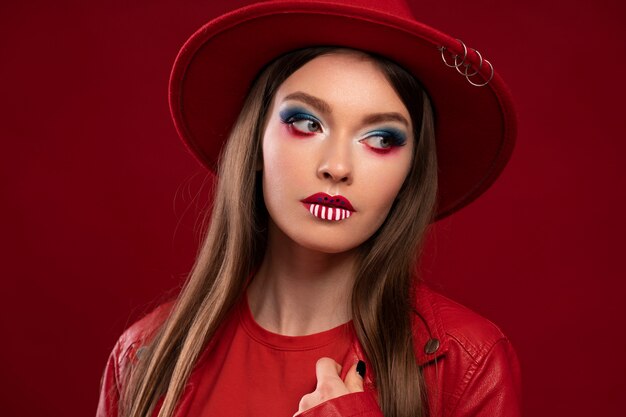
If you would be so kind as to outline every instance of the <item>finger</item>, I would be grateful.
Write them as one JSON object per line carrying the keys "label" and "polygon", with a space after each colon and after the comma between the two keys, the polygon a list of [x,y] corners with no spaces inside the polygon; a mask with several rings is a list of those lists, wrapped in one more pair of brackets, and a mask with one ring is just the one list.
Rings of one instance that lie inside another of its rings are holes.
{"label": "finger", "polygon": [[330,358],[326,357],[321,357],[316,363],[316,374],[318,387],[322,382],[334,379],[341,381],[340,374],[342,367],[337,362]]}
{"label": "finger", "polygon": [[363,383],[363,378],[357,371],[357,366],[360,371],[362,367],[364,376],[364,362],[360,361],[352,366],[347,373],[344,382],[346,387],[350,393],[359,392],[364,392]]}
{"label": "finger", "polygon": [[318,398],[317,397],[315,392],[304,395],[299,402],[299,407],[298,412],[295,413],[293,417],[295,417],[305,411],[311,408],[316,405],[320,402]]}

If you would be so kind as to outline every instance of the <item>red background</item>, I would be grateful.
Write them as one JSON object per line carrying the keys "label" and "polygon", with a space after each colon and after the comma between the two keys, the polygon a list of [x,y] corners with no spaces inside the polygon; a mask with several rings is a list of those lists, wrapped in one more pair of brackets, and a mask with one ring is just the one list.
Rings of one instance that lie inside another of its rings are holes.
{"label": "red background", "polygon": [[[67,1],[3,2],[0,6],[0,130],[2,298],[0,316],[1,406],[3,416],[83,416],[95,413],[100,376],[110,349],[123,329],[180,284],[195,254],[198,208],[205,206],[211,181],[179,142],[168,114],[166,91],[170,65],[184,40],[221,7],[208,2],[136,1],[83,2]],[[623,416],[620,397],[626,390],[626,302],[624,294],[625,171],[620,164],[626,153],[624,108],[626,48],[624,3],[617,0],[592,2],[552,1],[440,0],[436,2],[416,2],[415,11],[422,21],[449,33],[481,51],[509,83],[519,110],[519,139],[510,164],[495,185],[477,202],[437,225],[425,263],[426,275],[437,289],[495,321],[511,337],[523,364],[525,415],[540,416]]]}

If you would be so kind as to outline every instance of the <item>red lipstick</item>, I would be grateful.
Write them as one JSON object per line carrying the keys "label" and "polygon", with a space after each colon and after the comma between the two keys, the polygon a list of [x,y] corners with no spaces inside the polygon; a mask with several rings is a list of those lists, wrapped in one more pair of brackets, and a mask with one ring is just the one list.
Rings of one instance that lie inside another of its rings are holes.
{"label": "red lipstick", "polygon": [[353,212],[356,212],[347,198],[340,195],[331,196],[325,193],[316,193],[302,200],[301,201],[310,213],[316,217],[326,220],[339,221],[349,218]]}

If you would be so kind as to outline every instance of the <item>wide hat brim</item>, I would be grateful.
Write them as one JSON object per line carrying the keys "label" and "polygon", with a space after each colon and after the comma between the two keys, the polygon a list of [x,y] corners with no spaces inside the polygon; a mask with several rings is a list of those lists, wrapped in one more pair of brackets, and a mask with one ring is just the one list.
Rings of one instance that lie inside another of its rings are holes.
{"label": "wide hat brim", "polygon": [[[435,129],[439,174],[438,220],[463,207],[481,195],[497,178],[510,158],[516,135],[516,117],[509,91],[499,75],[472,50],[466,55],[461,43],[454,38],[413,20],[350,5],[295,1],[258,3],[228,13],[207,23],[189,38],[178,54],[171,73],[169,94],[171,114],[179,134],[188,148],[204,166],[214,171],[223,146],[238,115],[249,88],[258,72],[270,61],[287,52],[305,47],[325,45],[349,47],[382,55],[396,62],[415,75],[430,97],[435,113]],[[466,58],[464,62],[471,64],[471,68],[459,67],[467,73],[480,72],[469,79],[478,84],[490,81],[482,87],[473,86],[457,69],[445,66],[441,56],[442,45],[449,52]]]}

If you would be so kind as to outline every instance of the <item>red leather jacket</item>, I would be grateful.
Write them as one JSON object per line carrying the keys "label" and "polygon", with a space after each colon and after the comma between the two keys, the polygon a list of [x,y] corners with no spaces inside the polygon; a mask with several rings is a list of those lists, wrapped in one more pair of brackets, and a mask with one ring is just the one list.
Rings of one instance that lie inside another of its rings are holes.
{"label": "red leather jacket", "polygon": [[[514,417],[520,416],[521,402],[520,369],[516,354],[508,340],[494,324],[468,309],[421,284],[416,292],[416,305],[418,309],[414,322],[416,355],[418,363],[422,368],[429,400],[429,416],[434,417],[497,417],[501,416]],[[128,366],[136,360],[137,352],[156,328],[163,322],[170,308],[169,304],[160,307],[133,325],[123,333],[111,353],[103,376],[97,417],[117,417],[117,407],[121,378]],[[368,374],[365,380],[365,392],[350,394],[330,400],[302,413],[300,417],[383,417],[375,398],[375,389]],[[188,385],[179,403],[175,417],[197,417],[188,414],[196,374],[192,373]],[[364,358],[360,344],[356,342],[353,348],[358,357]]]}

